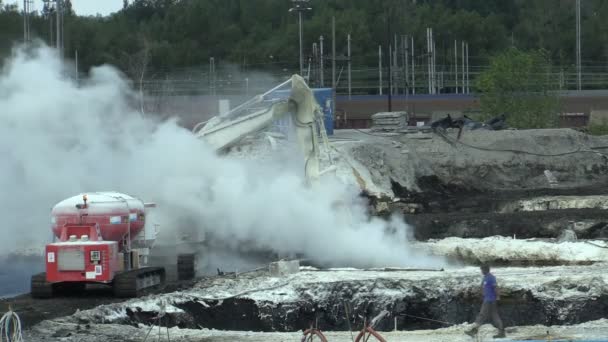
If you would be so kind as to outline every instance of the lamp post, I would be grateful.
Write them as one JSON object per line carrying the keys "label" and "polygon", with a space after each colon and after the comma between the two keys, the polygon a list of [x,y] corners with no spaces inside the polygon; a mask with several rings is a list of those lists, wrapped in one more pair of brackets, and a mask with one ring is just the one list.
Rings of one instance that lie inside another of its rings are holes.
{"label": "lamp post", "polygon": [[299,64],[300,76],[304,75],[303,74],[303,47],[302,24],[303,11],[313,10],[311,7],[307,7],[310,0],[291,0],[294,7],[290,8],[289,12],[298,11],[299,27]]}

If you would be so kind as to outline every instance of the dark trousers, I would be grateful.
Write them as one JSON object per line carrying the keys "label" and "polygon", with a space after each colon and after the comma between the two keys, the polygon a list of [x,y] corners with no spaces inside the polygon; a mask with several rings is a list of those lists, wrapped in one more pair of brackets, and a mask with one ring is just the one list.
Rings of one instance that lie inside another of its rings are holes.
{"label": "dark trousers", "polygon": [[503,324],[501,319],[498,313],[496,301],[488,302],[484,301],[482,305],[478,316],[475,322],[475,326],[476,328],[483,324],[487,322],[492,322],[493,326],[500,330],[503,330]]}

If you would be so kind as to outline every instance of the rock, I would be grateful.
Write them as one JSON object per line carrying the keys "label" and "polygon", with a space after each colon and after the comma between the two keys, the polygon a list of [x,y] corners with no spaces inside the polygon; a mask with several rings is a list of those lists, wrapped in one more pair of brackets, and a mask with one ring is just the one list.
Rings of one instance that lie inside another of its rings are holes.
{"label": "rock", "polygon": [[577,236],[575,232],[574,231],[570,229],[566,229],[559,235],[558,240],[560,242],[570,242],[575,241],[577,240]]}
{"label": "rock", "polygon": [[63,337],[68,337],[72,335],[72,333],[70,330],[61,328],[63,329],[59,329],[52,334],[52,337],[62,338]]}
{"label": "rock", "polygon": [[378,202],[375,207],[375,210],[376,214],[380,214],[379,215],[388,213],[391,211],[387,202]]}

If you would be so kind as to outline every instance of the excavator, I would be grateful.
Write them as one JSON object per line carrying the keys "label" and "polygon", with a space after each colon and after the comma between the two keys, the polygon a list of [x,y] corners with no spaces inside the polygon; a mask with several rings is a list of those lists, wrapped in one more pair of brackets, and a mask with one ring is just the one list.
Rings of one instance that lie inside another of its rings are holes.
{"label": "excavator", "polygon": [[[248,137],[266,131],[278,120],[290,117],[295,131],[295,139],[304,157],[304,168],[306,180],[309,186],[316,187],[321,175],[336,170],[335,166],[331,165],[324,170],[320,170],[320,142],[328,149],[328,139],[324,122],[323,113],[312,92],[302,77],[294,74],[291,78],[266,92],[256,96],[226,113],[213,117],[207,121],[197,124],[193,129],[193,134],[219,153],[225,153]],[[192,279],[195,275],[197,254],[202,250],[196,229],[181,234],[178,244],[180,252],[177,258],[177,271],[178,279],[183,280]],[[273,145],[274,141],[271,135],[266,135]]]}
{"label": "excavator", "polygon": [[[319,168],[319,136],[325,146],[329,145],[323,118],[323,113],[312,92],[302,77],[294,74],[290,79],[260,95],[258,95],[235,108],[227,113],[216,116],[207,121],[197,124],[193,129],[193,133],[207,144],[220,153],[239,143],[246,137],[265,130],[276,121],[292,114],[298,144],[305,157],[305,176],[310,183],[316,183],[320,175],[334,169],[330,168],[321,172]],[[280,90],[291,84],[291,91]],[[277,93],[290,96],[276,96]]]}

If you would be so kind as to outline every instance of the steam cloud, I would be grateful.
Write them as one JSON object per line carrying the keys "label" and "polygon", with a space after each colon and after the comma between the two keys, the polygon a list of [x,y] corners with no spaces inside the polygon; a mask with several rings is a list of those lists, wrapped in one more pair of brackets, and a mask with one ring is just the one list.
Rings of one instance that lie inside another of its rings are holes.
{"label": "steam cloud", "polygon": [[[324,179],[320,190],[314,191],[304,186],[300,165],[293,167],[287,162],[271,165],[220,157],[171,119],[164,122],[144,117],[128,104],[133,95],[128,83],[117,70],[110,66],[94,67],[89,77],[78,85],[65,76],[65,67],[50,48],[40,47],[28,52],[18,48],[5,63],[0,75],[0,202],[0,249],[7,251],[29,246],[42,246],[50,240],[50,209],[58,201],[82,192],[116,190],[156,203],[155,215],[166,242],[174,237],[180,227],[195,228],[201,238],[212,239],[232,250],[246,245],[256,249],[269,249],[282,254],[300,253],[323,264],[381,266],[437,266],[440,261],[415,252],[408,247],[406,235],[408,228],[399,216],[387,221],[369,217],[356,192],[331,179]],[[353,216],[346,220],[335,207],[336,202],[347,203]]]}

